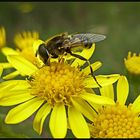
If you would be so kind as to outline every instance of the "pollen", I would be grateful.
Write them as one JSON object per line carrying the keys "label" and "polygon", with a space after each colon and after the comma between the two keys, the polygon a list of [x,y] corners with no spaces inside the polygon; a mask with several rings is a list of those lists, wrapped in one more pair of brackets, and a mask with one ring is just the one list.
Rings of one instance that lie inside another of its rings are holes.
{"label": "pollen", "polygon": [[140,118],[138,118],[138,114],[135,114],[131,109],[131,105],[128,106],[128,107],[124,105],[119,105],[118,102],[115,106],[111,106],[105,107],[99,110],[99,113],[95,119],[93,124],[90,127],[90,132],[92,137],[101,138],[140,138]]}
{"label": "pollen", "polygon": [[70,105],[71,103],[71,98],[73,97],[77,97],[81,92],[84,88],[84,82],[83,82],[86,76],[84,73],[79,70],[79,68],[72,67],[69,65],[63,62],[59,63],[55,62],[53,62],[49,65],[51,66],[46,66],[46,65],[40,69],[32,76],[32,79],[33,80],[29,81],[31,85],[31,94],[35,95],[47,101],[49,104],[54,105],[54,104],[59,102],[64,104],[66,105]]}
{"label": "pollen", "polygon": [[137,53],[133,53],[133,54],[130,52],[128,52],[128,54],[127,58],[124,59],[124,63],[126,68],[131,74],[140,75],[140,54],[138,55],[135,54]]}

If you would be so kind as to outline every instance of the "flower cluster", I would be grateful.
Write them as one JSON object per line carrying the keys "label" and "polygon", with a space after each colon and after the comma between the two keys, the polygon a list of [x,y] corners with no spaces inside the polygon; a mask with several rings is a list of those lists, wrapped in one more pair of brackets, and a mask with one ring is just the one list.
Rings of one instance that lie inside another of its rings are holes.
{"label": "flower cluster", "polygon": [[[1,52],[5,55],[7,62],[0,62],[0,75],[3,80],[0,84],[0,106],[11,106],[15,105],[8,113],[5,118],[5,124],[16,124],[24,121],[34,114],[33,125],[33,129],[40,135],[42,134],[44,122],[45,122],[47,117],[49,117],[48,123],[51,134],[53,138],[66,138],[68,128],[76,138],[88,138],[92,137],[103,138],[131,138],[139,138],[140,129],[139,124],[140,122],[138,114],[140,110],[137,105],[139,104],[140,100],[139,95],[134,103],[127,106],[125,103],[128,96],[129,85],[125,76],[120,76],[120,74],[113,74],[93,76],[93,72],[100,68],[102,64],[99,60],[84,67],[83,66],[88,62],[72,55],[61,55],[56,58],[49,57],[49,63],[43,63],[40,55],[36,55],[40,45],[44,43],[48,43],[53,37],[48,39],[45,41],[41,40],[38,32],[34,31],[33,32],[27,31],[16,34],[14,38],[15,48],[8,47],[6,41],[6,35],[5,30],[2,26],[0,29],[0,46]],[[80,56],[86,60],[89,60],[93,55],[95,48],[94,42],[90,48],[74,52],[74,54]],[[117,100],[114,99],[114,89],[113,85],[117,82]],[[131,64],[126,60],[125,60],[126,67]],[[3,74],[3,72],[8,69],[10,73]],[[100,91],[100,95],[95,92],[96,90]],[[43,55],[49,52],[45,51]],[[130,59],[129,55],[128,59]]]}

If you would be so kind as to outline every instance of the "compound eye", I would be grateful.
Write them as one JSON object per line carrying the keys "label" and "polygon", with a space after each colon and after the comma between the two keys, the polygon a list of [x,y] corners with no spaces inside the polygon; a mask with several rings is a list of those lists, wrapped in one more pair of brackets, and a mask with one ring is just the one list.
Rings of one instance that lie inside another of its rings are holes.
{"label": "compound eye", "polygon": [[38,49],[39,56],[40,56],[42,60],[43,58],[43,62],[46,63],[49,57],[49,53],[46,46],[44,45],[46,44],[41,44]]}

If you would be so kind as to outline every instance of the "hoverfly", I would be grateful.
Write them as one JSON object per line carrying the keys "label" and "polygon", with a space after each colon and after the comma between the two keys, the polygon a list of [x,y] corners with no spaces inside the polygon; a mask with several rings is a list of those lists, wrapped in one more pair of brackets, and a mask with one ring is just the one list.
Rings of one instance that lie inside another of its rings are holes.
{"label": "hoverfly", "polygon": [[79,46],[83,48],[91,48],[92,44],[103,40],[106,38],[104,35],[88,33],[83,33],[69,34],[66,32],[63,33],[58,35],[57,35],[49,39],[50,40],[46,42],[48,43],[44,43],[40,45],[39,45],[38,49],[36,53],[36,57],[38,53],[42,61],[43,59],[44,64],[49,64],[49,59],[52,58],[57,58],[61,55],[63,55],[70,54],[70,55],[80,59],[84,61],[88,62],[88,63],[90,67],[91,74],[94,79],[99,86],[101,87],[97,81],[94,75],[93,76],[93,71],[91,66],[89,60],[88,60],[82,56],[79,55],[72,52],[72,49],[75,48],[79,47]]}

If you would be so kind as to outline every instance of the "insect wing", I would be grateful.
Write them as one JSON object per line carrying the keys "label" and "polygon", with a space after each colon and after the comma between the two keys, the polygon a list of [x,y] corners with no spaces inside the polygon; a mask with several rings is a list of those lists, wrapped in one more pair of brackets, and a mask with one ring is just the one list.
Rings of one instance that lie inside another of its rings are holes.
{"label": "insect wing", "polygon": [[74,43],[80,43],[81,41],[81,45],[83,42],[84,44],[89,43],[93,43],[101,41],[105,39],[106,37],[106,36],[98,34],[84,33],[86,34],[76,34],[72,35],[71,41]]}

